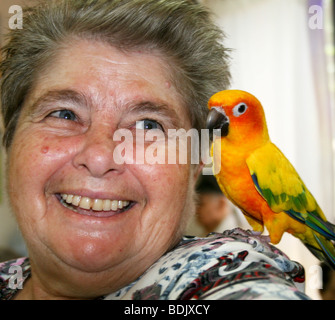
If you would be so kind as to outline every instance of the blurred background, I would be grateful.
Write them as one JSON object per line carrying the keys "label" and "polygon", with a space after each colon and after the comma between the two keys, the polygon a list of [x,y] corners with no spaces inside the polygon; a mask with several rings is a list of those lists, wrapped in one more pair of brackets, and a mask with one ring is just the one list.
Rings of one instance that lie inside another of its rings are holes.
{"label": "blurred background", "polygon": [[[284,153],[294,166],[318,202],[330,222],[335,223],[335,118],[334,15],[334,0],[200,0],[213,11],[215,20],[226,34],[225,45],[231,49],[232,88],[249,91],[261,101],[265,110],[271,139]],[[321,299],[318,290],[321,284],[319,263],[299,241],[289,235],[285,235],[278,246],[293,260],[299,261],[306,269],[306,293],[315,299]],[[243,216],[226,200],[216,193],[215,204],[221,210],[221,214],[214,214],[208,221],[195,218],[189,228],[188,233],[202,235],[211,231],[220,231],[238,226],[249,228]],[[0,248],[13,251],[18,255],[25,255],[26,251],[8,204],[4,188],[5,156],[2,151],[1,158],[0,233]],[[31,0],[0,0],[1,41],[4,41],[3,35],[8,28],[8,23],[15,13],[9,11],[11,6],[35,2]],[[208,196],[202,203],[210,201]]]}

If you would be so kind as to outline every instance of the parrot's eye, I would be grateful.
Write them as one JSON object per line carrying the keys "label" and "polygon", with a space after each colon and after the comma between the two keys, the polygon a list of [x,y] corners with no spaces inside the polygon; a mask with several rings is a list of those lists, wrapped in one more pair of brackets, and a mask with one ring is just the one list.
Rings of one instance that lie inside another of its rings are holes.
{"label": "parrot's eye", "polygon": [[241,103],[237,105],[233,108],[233,113],[235,117],[238,117],[245,113],[248,108],[248,107],[245,103]]}

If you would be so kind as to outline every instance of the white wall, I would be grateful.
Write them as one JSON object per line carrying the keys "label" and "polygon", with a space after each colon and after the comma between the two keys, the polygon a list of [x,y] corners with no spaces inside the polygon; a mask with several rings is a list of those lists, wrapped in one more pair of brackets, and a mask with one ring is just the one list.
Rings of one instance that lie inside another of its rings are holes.
{"label": "white wall", "polygon": [[[322,59],[315,59],[313,50],[319,44],[312,42],[322,30],[312,30],[309,26],[309,7],[308,0],[203,0],[209,6],[215,14],[216,20],[226,34],[226,46],[232,49],[231,56],[231,68],[233,81],[232,88],[249,91],[257,96],[263,105],[267,119],[271,139],[284,153],[293,164],[304,181],[316,199],[330,221],[334,223],[335,214],[334,209],[334,181],[333,168],[331,126],[335,119],[330,118],[330,111],[325,103],[326,98],[325,91],[320,92],[320,79],[314,71],[323,72]],[[287,234],[278,246],[294,260],[298,261],[304,265],[307,277],[307,293],[314,298],[318,298],[318,293],[309,282],[310,278],[314,276],[315,271],[312,267],[319,263],[300,242],[291,236]],[[328,85],[323,81],[323,90]]]}

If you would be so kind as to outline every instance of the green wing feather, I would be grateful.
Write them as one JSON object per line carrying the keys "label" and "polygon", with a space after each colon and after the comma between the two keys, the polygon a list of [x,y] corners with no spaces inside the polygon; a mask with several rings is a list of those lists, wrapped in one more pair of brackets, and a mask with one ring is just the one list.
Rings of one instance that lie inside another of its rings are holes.
{"label": "green wing feather", "polygon": [[256,188],[274,212],[285,212],[293,218],[300,222],[305,224],[328,239],[335,240],[335,234],[334,225],[330,224],[319,207],[316,201],[303,182],[294,168],[281,151],[273,144],[270,142],[255,151],[248,157],[247,162],[248,167]]}

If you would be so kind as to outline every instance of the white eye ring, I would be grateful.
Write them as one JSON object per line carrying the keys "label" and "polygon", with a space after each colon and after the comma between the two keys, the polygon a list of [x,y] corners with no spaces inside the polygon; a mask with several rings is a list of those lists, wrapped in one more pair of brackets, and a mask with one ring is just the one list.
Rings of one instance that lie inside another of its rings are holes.
{"label": "white eye ring", "polygon": [[233,115],[236,117],[238,117],[245,113],[247,111],[248,107],[245,103],[241,103],[237,105],[233,108]]}

